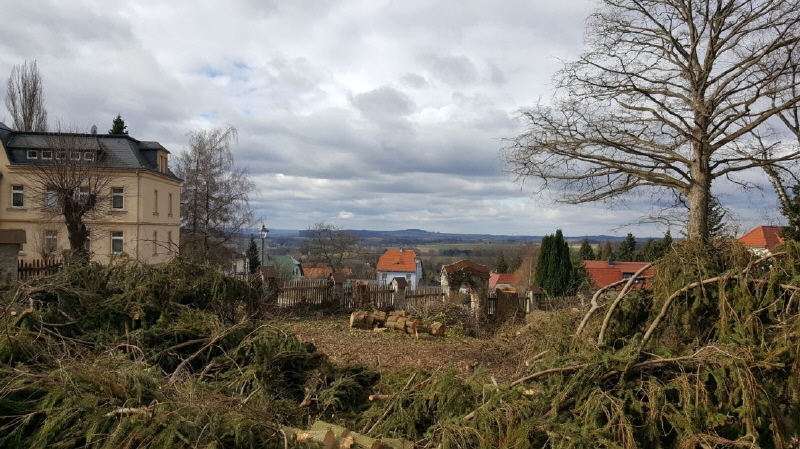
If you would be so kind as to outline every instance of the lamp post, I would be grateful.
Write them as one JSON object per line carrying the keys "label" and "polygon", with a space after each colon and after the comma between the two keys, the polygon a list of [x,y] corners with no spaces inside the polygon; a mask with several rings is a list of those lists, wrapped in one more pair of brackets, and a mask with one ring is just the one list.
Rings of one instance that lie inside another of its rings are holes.
{"label": "lamp post", "polygon": [[259,232],[261,239],[261,267],[266,266],[265,264],[264,253],[264,249],[265,239],[267,238],[269,230],[262,224],[262,227]]}

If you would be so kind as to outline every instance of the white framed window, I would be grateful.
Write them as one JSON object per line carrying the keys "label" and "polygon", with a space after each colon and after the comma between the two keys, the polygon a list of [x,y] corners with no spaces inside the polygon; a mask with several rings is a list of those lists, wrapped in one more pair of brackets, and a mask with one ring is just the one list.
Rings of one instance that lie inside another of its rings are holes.
{"label": "white framed window", "polygon": [[70,154],[70,160],[72,160],[79,161],[81,158],[81,152],[79,151],[71,151]]}
{"label": "white framed window", "polygon": [[58,191],[54,188],[47,188],[45,194],[45,198],[44,207],[48,209],[53,209],[57,208],[59,204],[58,199]]}
{"label": "white framed window", "polygon": [[66,159],[66,152],[64,151],[56,151],[55,154],[55,159],[60,160]]}
{"label": "white framed window", "polygon": [[56,253],[58,246],[58,230],[44,230],[44,245],[43,252],[46,254],[51,255]]}
{"label": "white framed window", "polygon": [[89,188],[87,187],[79,187],[78,192],[78,203],[81,204],[86,204],[89,200]]}
{"label": "white framed window", "polygon": [[112,210],[120,211],[124,209],[124,188],[112,188]]}
{"label": "white framed window", "polygon": [[123,231],[111,231],[111,250],[112,254],[121,254],[123,251]]}
{"label": "white framed window", "polygon": [[94,161],[95,159],[95,155],[94,153],[90,151],[87,151],[83,153],[83,159],[86,161]]}
{"label": "white framed window", "polygon": [[27,150],[27,159],[38,159],[38,151],[36,150]]}
{"label": "white framed window", "polygon": [[53,158],[53,154],[52,150],[42,150],[41,153],[41,159],[44,160],[50,160]]}
{"label": "white framed window", "polygon": [[24,186],[18,185],[14,185],[16,186],[12,186],[12,207],[16,208],[20,208],[24,207]]}

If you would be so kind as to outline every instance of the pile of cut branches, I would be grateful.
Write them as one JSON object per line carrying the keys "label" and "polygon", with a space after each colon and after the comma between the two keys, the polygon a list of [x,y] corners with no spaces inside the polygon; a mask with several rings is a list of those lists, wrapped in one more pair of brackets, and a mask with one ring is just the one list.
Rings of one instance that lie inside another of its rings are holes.
{"label": "pile of cut branches", "polygon": [[630,289],[635,281],[615,294],[594,297],[592,310],[581,320],[572,321],[573,336],[560,335],[528,342],[538,354],[530,359],[528,371],[515,380],[500,384],[480,373],[462,380],[449,371],[431,375],[419,371],[382,379],[376,388],[383,398],[351,425],[370,435],[395,435],[418,441],[420,446],[452,448],[493,447],[596,447],[621,448],[655,447],[670,448],[752,447],[798,448],[800,439],[800,245],[788,243],[772,256],[758,258],[734,241],[716,241],[711,248],[691,242],[682,243],[656,265],[652,292]]}
{"label": "pile of cut branches", "polygon": [[129,266],[102,266],[68,267],[56,275],[16,286],[3,297],[0,307],[0,429],[0,447],[112,448],[213,447],[247,448],[285,447],[281,425],[299,426],[320,416],[352,416],[363,408],[377,374],[358,368],[335,369],[313,345],[301,343],[284,328],[269,322],[249,319],[245,311],[259,296],[240,281],[221,275],[211,268],[177,260],[163,267]]}

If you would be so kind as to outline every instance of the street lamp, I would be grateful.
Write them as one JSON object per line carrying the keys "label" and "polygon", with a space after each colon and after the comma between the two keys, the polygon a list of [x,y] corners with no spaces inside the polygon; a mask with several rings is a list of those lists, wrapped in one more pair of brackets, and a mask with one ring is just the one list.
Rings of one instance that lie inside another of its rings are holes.
{"label": "street lamp", "polygon": [[265,239],[267,238],[269,231],[262,223],[262,227],[259,232],[260,233],[261,241],[261,265],[266,267],[265,263],[264,254],[264,249]]}

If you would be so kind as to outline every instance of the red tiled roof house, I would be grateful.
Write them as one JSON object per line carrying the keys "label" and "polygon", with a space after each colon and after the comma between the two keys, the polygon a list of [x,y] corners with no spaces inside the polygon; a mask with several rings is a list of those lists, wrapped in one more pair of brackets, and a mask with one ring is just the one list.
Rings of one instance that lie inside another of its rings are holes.
{"label": "red tiled roof house", "polygon": [[772,250],[779,244],[785,240],[781,237],[781,233],[784,228],[780,226],[759,226],[737,239],[749,248],[756,254],[761,256],[771,254]]}
{"label": "red tiled roof house", "polygon": [[[583,262],[585,269],[595,288],[602,288],[614,283],[631,277],[644,266],[648,264],[647,262],[620,262],[610,259],[597,261],[591,260],[587,260]],[[648,283],[645,279],[633,285],[635,289],[647,287]],[[653,276],[653,268],[650,267],[642,273],[642,276]],[[617,288],[623,289],[624,283]]]}
{"label": "red tiled roof house", "polygon": [[376,278],[380,283],[387,284],[397,277],[404,277],[408,283],[410,289],[416,289],[422,277],[422,263],[413,250],[400,248],[398,249],[389,249],[379,258],[376,268]]}

